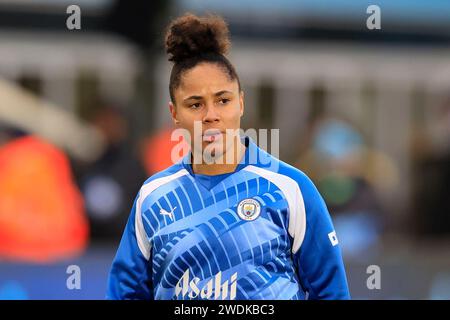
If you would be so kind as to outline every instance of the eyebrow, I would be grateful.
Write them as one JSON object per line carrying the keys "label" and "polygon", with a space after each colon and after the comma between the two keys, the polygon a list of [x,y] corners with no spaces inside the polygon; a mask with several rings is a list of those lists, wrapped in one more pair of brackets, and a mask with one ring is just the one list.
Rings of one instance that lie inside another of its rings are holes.
{"label": "eyebrow", "polygon": [[[194,100],[200,100],[204,97],[196,95],[191,95],[193,96],[190,96],[184,99],[183,101]],[[214,96],[216,97],[221,95],[225,93],[230,93],[230,94],[233,92],[226,90],[222,90],[220,91],[215,93]]]}

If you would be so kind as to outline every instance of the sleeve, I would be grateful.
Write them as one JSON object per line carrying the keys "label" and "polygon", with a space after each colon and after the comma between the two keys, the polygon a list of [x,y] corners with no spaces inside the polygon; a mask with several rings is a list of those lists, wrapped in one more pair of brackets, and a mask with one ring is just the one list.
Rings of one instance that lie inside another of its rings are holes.
{"label": "sleeve", "polygon": [[336,233],[334,229],[330,215],[323,199],[311,180],[305,176],[303,181],[300,185],[305,207],[306,223],[305,234],[300,248],[294,255],[294,262],[297,268],[299,278],[304,290],[308,292],[308,299],[314,300],[323,299],[335,300],[350,299],[350,295],[342,256]]}
{"label": "sleeve", "polygon": [[106,299],[113,300],[153,300],[153,290],[151,272],[151,248],[143,226],[139,201],[139,196],[134,203],[115,257],[112,264],[108,279]]}

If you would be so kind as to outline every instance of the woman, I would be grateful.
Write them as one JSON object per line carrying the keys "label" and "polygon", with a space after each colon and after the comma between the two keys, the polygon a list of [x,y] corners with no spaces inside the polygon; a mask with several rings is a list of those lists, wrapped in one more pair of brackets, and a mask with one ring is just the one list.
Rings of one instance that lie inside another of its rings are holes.
{"label": "woman", "polygon": [[236,71],[225,55],[229,46],[228,29],[222,17],[210,16],[201,18],[188,14],[172,21],[166,36],[166,49],[170,59],[174,64],[171,74],[169,88],[171,100],[169,108],[175,125],[185,130],[192,150],[179,162],[152,176],[143,184],[135,201],[109,276],[107,297],[113,299],[348,299],[349,293],[341,253],[331,220],[325,204],[314,185],[304,173],[266,153],[248,137],[228,133],[238,131],[244,110],[244,97]]}

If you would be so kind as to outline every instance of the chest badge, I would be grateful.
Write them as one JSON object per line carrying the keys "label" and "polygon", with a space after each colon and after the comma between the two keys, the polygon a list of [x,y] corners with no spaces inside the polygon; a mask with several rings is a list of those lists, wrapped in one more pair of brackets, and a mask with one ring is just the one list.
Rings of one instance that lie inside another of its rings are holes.
{"label": "chest badge", "polygon": [[240,202],[237,208],[237,212],[240,218],[244,220],[249,221],[255,220],[259,216],[261,211],[261,207],[258,201],[253,199],[247,198],[249,199],[245,199]]}

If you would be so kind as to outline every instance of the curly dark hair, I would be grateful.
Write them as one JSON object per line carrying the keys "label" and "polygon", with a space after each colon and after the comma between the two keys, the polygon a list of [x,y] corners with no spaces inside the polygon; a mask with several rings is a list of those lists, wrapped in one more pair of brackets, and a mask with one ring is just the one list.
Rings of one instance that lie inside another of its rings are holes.
{"label": "curly dark hair", "polygon": [[204,62],[214,63],[221,67],[228,75],[231,81],[237,79],[240,91],[241,89],[239,78],[232,64],[225,56],[231,46],[228,27],[226,23],[222,17],[210,14],[204,17],[199,17],[190,13],[177,18],[170,23],[167,30],[165,40],[165,45],[168,56],[168,60],[174,63],[171,73],[169,88],[170,95],[172,102],[175,102],[174,95],[174,91],[180,84],[182,73],[194,67],[198,64]]}

